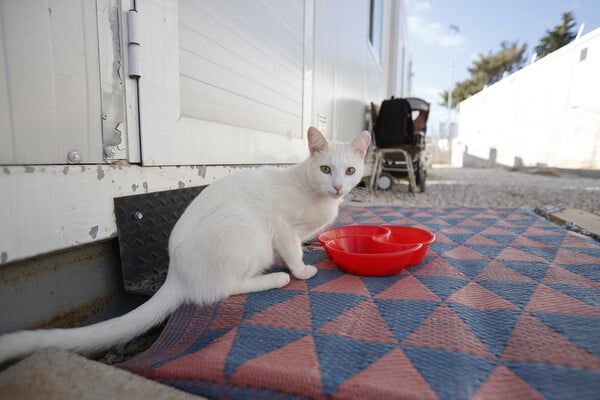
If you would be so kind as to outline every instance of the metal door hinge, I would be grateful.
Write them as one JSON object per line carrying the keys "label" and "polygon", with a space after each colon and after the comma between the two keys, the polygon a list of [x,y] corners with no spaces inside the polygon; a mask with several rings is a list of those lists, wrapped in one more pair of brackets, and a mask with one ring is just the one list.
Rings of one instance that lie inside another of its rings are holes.
{"label": "metal door hinge", "polygon": [[132,78],[140,78],[141,74],[139,68],[139,56],[140,44],[138,27],[139,29],[138,20],[139,16],[137,10],[128,10],[127,18],[128,28],[128,75]]}

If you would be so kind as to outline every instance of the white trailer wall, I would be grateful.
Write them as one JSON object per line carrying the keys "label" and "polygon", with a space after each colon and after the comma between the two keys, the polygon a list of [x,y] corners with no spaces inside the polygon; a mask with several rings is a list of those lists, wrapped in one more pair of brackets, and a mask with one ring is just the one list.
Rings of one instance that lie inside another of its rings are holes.
{"label": "white trailer wall", "polygon": [[[405,49],[407,45],[404,0],[378,1],[316,0],[315,5],[314,70],[313,87],[313,108],[312,121],[326,131],[329,137],[341,141],[349,140],[361,130],[367,128],[365,116],[368,111],[367,107],[371,102],[378,103],[393,95],[399,97],[406,96],[407,58]],[[369,20],[370,6],[374,7],[374,35],[381,35],[380,42],[375,36],[373,44],[369,39],[370,24]],[[377,22],[377,12],[380,12],[381,20]],[[381,30],[377,32],[377,25]]]}
{"label": "white trailer wall", "polygon": [[53,1],[51,5],[33,1],[3,1],[0,5],[0,41],[4,46],[0,47],[0,164],[27,163],[49,164],[66,162],[68,151],[77,150],[81,158],[87,162],[102,162],[101,99],[99,53],[96,7],[94,2]]}
{"label": "white trailer wall", "polygon": [[302,119],[311,106],[311,73],[313,0],[276,0],[259,1],[230,0],[222,2],[207,0],[189,0],[171,1],[149,0],[136,2],[139,17],[140,65],[141,77],[139,81],[142,159],[143,165],[220,164],[247,164],[296,162],[305,156],[304,132],[310,122]]}
{"label": "white trailer wall", "polygon": [[[112,202],[114,197],[209,184],[243,164],[292,163],[307,156],[305,132],[308,125],[322,125],[330,138],[346,141],[366,127],[365,115],[370,101],[380,102],[403,86],[404,61],[400,49],[405,46],[403,4],[402,0],[226,0],[222,1],[204,0],[53,0],[48,2],[0,0],[0,185],[0,265],[117,236]],[[129,40],[139,43],[139,79],[129,77]],[[380,46],[370,43],[370,10],[373,6],[380,11]],[[137,5],[137,28],[129,26],[128,11]],[[79,158],[68,159],[69,151],[76,150]]]}

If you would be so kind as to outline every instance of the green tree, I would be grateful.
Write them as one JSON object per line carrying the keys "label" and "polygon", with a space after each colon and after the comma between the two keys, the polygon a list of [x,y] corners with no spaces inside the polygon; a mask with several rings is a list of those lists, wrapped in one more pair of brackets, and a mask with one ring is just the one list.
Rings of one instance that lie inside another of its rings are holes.
{"label": "green tree", "polygon": [[[467,69],[472,76],[464,81],[457,83],[452,92],[452,105],[453,107],[467,98],[483,89],[485,85],[494,83],[502,79],[505,73],[511,73],[521,68],[526,61],[525,52],[527,48],[526,44],[519,44],[518,41],[513,43],[501,42],[501,49],[495,53],[490,53],[486,56],[482,54],[478,54],[478,59],[474,61],[472,66]],[[442,98],[442,105],[448,107],[448,90],[439,94]]]}
{"label": "green tree", "polygon": [[562,14],[562,23],[556,26],[551,30],[546,30],[546,35],[541,38],[539,44],[534,49],[537,54],[538,58],[540,58],[558,49],[571,42],[576,36],[576,32],[575,30],[576,24],[574,16],[572,12],[566,12]]}

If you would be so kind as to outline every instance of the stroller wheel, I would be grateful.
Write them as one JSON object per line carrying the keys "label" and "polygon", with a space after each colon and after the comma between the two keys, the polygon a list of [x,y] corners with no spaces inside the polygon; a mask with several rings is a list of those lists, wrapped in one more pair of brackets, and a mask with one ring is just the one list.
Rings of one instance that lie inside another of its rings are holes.
{"label": "stroller wheel", "polygon": [[383,172],[377,181],[377,188],[381,190],[388,190],[392,187],[393,181],[393,179],[391,175]]}

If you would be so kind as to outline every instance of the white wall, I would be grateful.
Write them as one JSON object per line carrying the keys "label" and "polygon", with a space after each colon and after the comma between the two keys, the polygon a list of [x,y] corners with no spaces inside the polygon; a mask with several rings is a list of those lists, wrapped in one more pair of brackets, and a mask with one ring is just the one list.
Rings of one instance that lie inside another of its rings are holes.
{"label": "white wall", "polygon": [[378,103],[390,96],[399,94],[406,68],[402,68],[402,60],[401,46],[405,45],[403,32],[405,32],[406,18],[404,14],[404,1],[382,0],[382,24],[381,55],[376,50],[369,41],[369,25],[370,1],[325,0],[315,2],[314,74],[313,83],[313,108],[312,119],[315,124],[321,124],[330,138],[341,141],[348,140],[367,127],[366,116],[370,102]]}
{"label": "white wall", "polygon": [[304,0],[286,0],[254,2],[243,0],[222,2],[196,0],[180,2],[179,47],[181,112],[182,116],[232,125],[283,135],[302,137],[302,114],[304,31]]}
{"label": "white wall", "polygon": [[102,162],[101,99],[99,56],[96,7],[95,2],[62,0],[47,4],[43,2],[2,0],[0,4],[0,43],[4,44],[0,49],[0,164],[17,164],[38,163],[43,164],[66,163],[68,151],[77,150],[84,162]]}
{"label": "white wall", "polygon": [[[234,170],[226,165],[239,164],[291,163],[308,155],[303,126],[317,124],[323,115],[329,137],[346,141],[365,128],[367,105],[397,93],[399,64],[395,29],[401,33],[402,1],[382,0],[382,52],[379,60],[369,44],[369,0],[272,0],[254,3],[244,0],[147,0],[139,1],[140,81],[128,78],[127,13],[134,5],[132,0],[96,0],[96,6],[88,9],[89,1],[54,1],[50,12],[46,4],[18,1],[0,0],[0,44],[0,97],[0,163],[0,264],[109,238],[117,235],[112,202],[113,197],[208,184]],[[67,165],[66,152],[71,149],[82,150],[82,165]],[[118,157],[108,157],[102,152],[114,135],[123,141],[115,143]],[[47,28],[63,20],[57,30]],[[138,108],[142,117],[138,127]]]}
{"label": "white wall", "polygon": [[166,165],[198,165],[289,163],[298,161],[306,155],[304,117],[310,105],[310,86],[305,84],[311,77],[306,71],[305,65],[312,40],[312,0],[266,0],[258,3],[235,0],[218,2],[207,0],[182,0],[176,1],[148,0],[135,2],[139,17],[140,58],[139,101],[142,163],[147,166]]}
{"label": "white wall", "polygon": [[508,166],[534,166],[540,164],[563,168],[577,168],[600,169],[600,159],[600,73],[600,29],[597,29],[474,95],[460,104],[459,125],[459,141],[467,146],[469,156],[487,160],[491,150],[496,152],[496,162]]}

